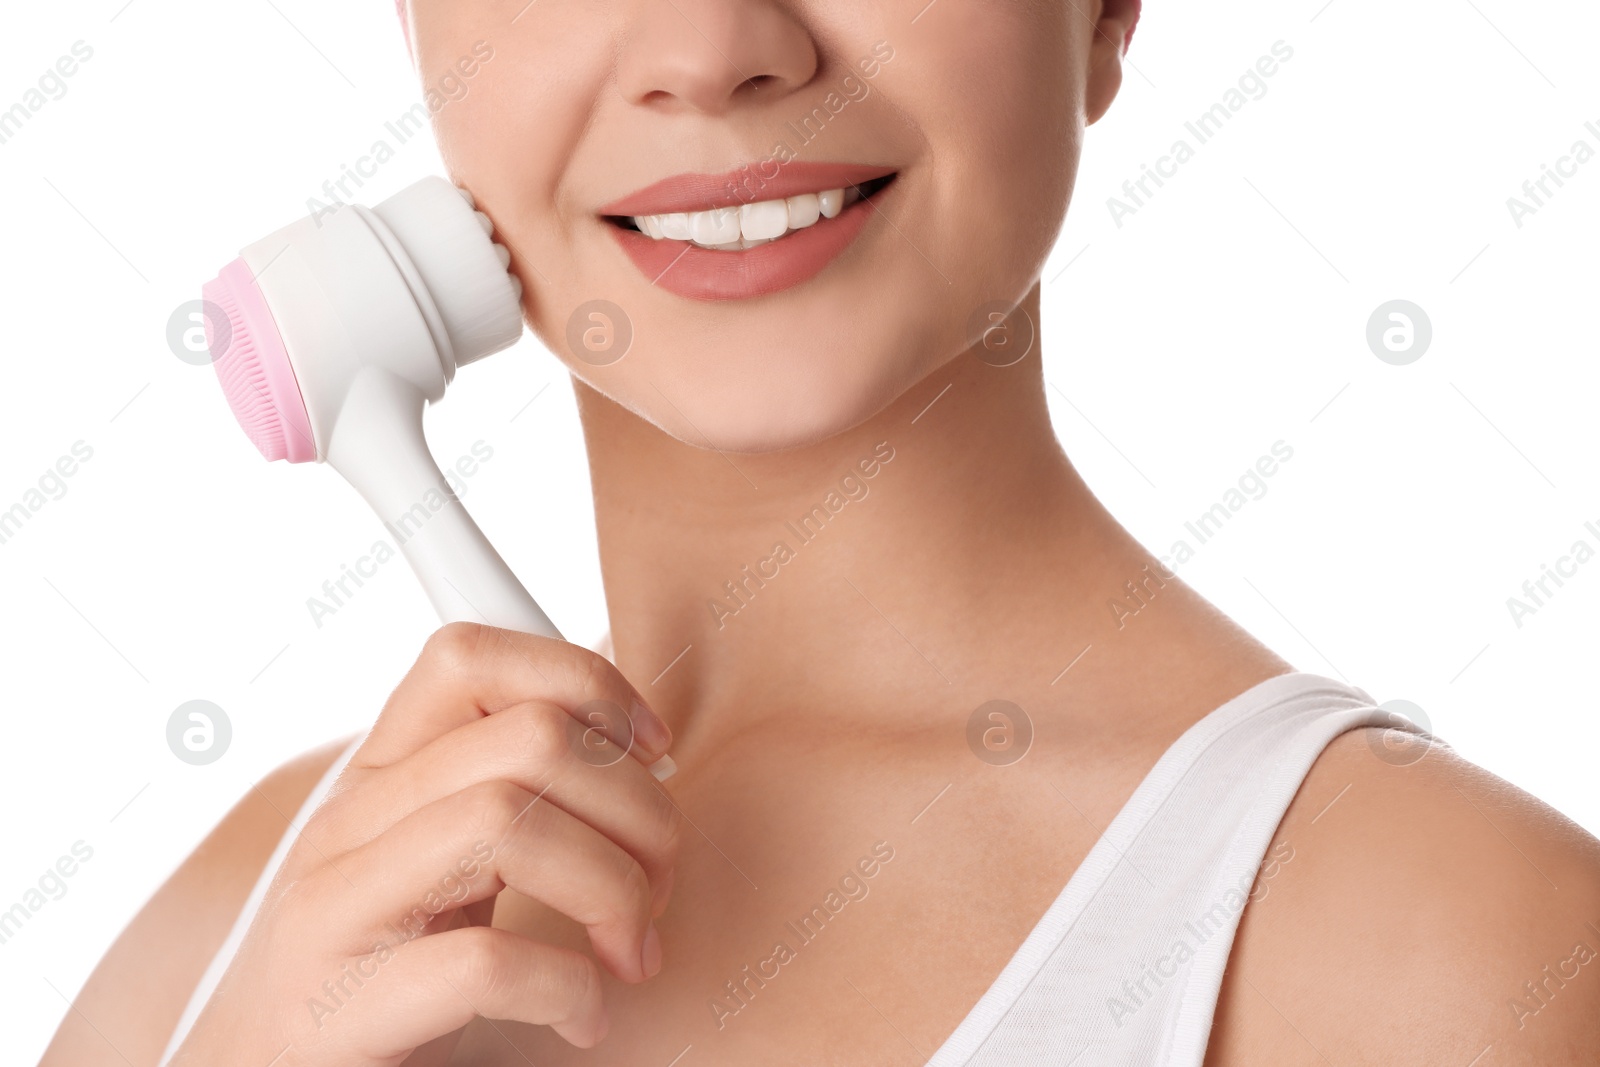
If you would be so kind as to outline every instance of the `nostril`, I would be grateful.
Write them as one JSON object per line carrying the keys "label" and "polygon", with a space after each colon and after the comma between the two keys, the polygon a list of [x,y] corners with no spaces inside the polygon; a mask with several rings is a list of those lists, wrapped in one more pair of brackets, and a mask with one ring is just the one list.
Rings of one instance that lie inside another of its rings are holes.
{"label": "nostril", "polygon": [[759,75],[754,77],[746,79],[744,84],[750,88],[759,91],[765,89],[780,79],[773,75]]}

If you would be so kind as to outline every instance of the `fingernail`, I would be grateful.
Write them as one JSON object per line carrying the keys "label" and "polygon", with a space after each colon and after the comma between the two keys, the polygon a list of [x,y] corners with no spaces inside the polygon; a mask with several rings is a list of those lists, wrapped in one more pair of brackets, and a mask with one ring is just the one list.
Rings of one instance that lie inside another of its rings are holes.
{"label": "fingernail", "polygon": [[655,713],[635,697],[633,702],[631,716],[638,742],[645,750],[653,755],[662,755],[671,744],[672,736],[666,725]]}
{"label": "fingernail", "polygon": [[646,977],[652,977],[659,972],[662,962],[662,951],[659,934],[652,921],[643,942],[641,962]]}
{"label": "fingernail", "polygon": [[677,769],[675,763],[669,755],[663,755],[649,765],[650,773],[659,781],[663,781],[675,774]]}

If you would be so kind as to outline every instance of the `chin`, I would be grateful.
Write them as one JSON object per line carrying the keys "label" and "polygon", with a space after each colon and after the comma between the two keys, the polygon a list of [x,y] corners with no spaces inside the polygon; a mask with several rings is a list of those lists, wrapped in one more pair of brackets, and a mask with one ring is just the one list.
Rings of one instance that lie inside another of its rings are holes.
{"label": "chin", "polygon": [[570,367],[585,383],[684,444],[728,453],[763,454],[803,448],[846,433],[873,419],[925,376],[960,351],[959,344],[934,349],[907,345],[907,334],[865,346],[859,336],[851,344],[816,343],[820,331],[814,331],[811,342],[778,347],[755,340],[771,334],[771,328],[751,330],[751,342],[728,346],[726,335],[717,347],[637,353],[641,357],[627,377],[608,378],[581,367]]}
{"label": "chin", "polygon": [[[630,320],[634,340],[625,358],[607,366],[592,366],[552,347],[571,371],[592,389],[688,445],[731,453],[771,453],[806,447],[849,432],[882,412],[909,389],[966,350],[967,315],[954,313],[965,297],[951,295],[892,226],[869,227],[859,247],[810,282],[766,297],[714,303],[690,300],[631,277],[632,264],[612,262],[593,272],[594,289],[616,293]],[[537,327],[548,342],[560,343],[556,321]],[[1031,283],[1020,276],[1011,280],[1019,300]]]}

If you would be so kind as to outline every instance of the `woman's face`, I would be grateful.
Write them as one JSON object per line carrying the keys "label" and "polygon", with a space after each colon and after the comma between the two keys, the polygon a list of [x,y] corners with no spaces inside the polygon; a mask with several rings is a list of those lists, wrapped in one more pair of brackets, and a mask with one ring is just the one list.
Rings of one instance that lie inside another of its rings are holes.
{"label": "woman's face", "polygon": [[[1121,29],[1097,24],[1100,0],[723,0],[412,0],[413,42],[443,156],[455,180],[473,192],[513,254],[530,324],[582,381],[683,441],[730,451],[771,451],[810,443],[857,425],[978,340],[996,306],[1011,307],[1031,289],[1058,232],[1074,182],[1083,126],[1103,113],[1118,85]],[[686,233],[706,244],[754,244],[734,251],[680,240]]]}

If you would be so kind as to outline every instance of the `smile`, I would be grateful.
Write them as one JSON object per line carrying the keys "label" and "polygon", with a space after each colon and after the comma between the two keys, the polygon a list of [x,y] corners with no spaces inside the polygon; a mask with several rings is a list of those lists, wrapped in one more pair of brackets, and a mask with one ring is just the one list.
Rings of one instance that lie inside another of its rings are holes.
{"label": "smile", "polygon": [[687,241],[701,247],[722,251],[739,251],[761,246],[794,232],[810,228],[824,219],[834,219],[847,207],[885,187],[893,177],[888,176],[862,185],[755,202],[738,207],[722,207],[703,211],[634,216],[630,220],[634,228],[655,240]]}
{"label": "smile", "polygon": [[600,213],[624,251],[652,284],[689,299],[712,301],[748,298],[784,290],[816,276],[850,246],[877,209],[877,201],[898,175],[892,168],[794,162],[765,179],[746,168],[727,175],[687,175],[661,182],[604,208]]}

